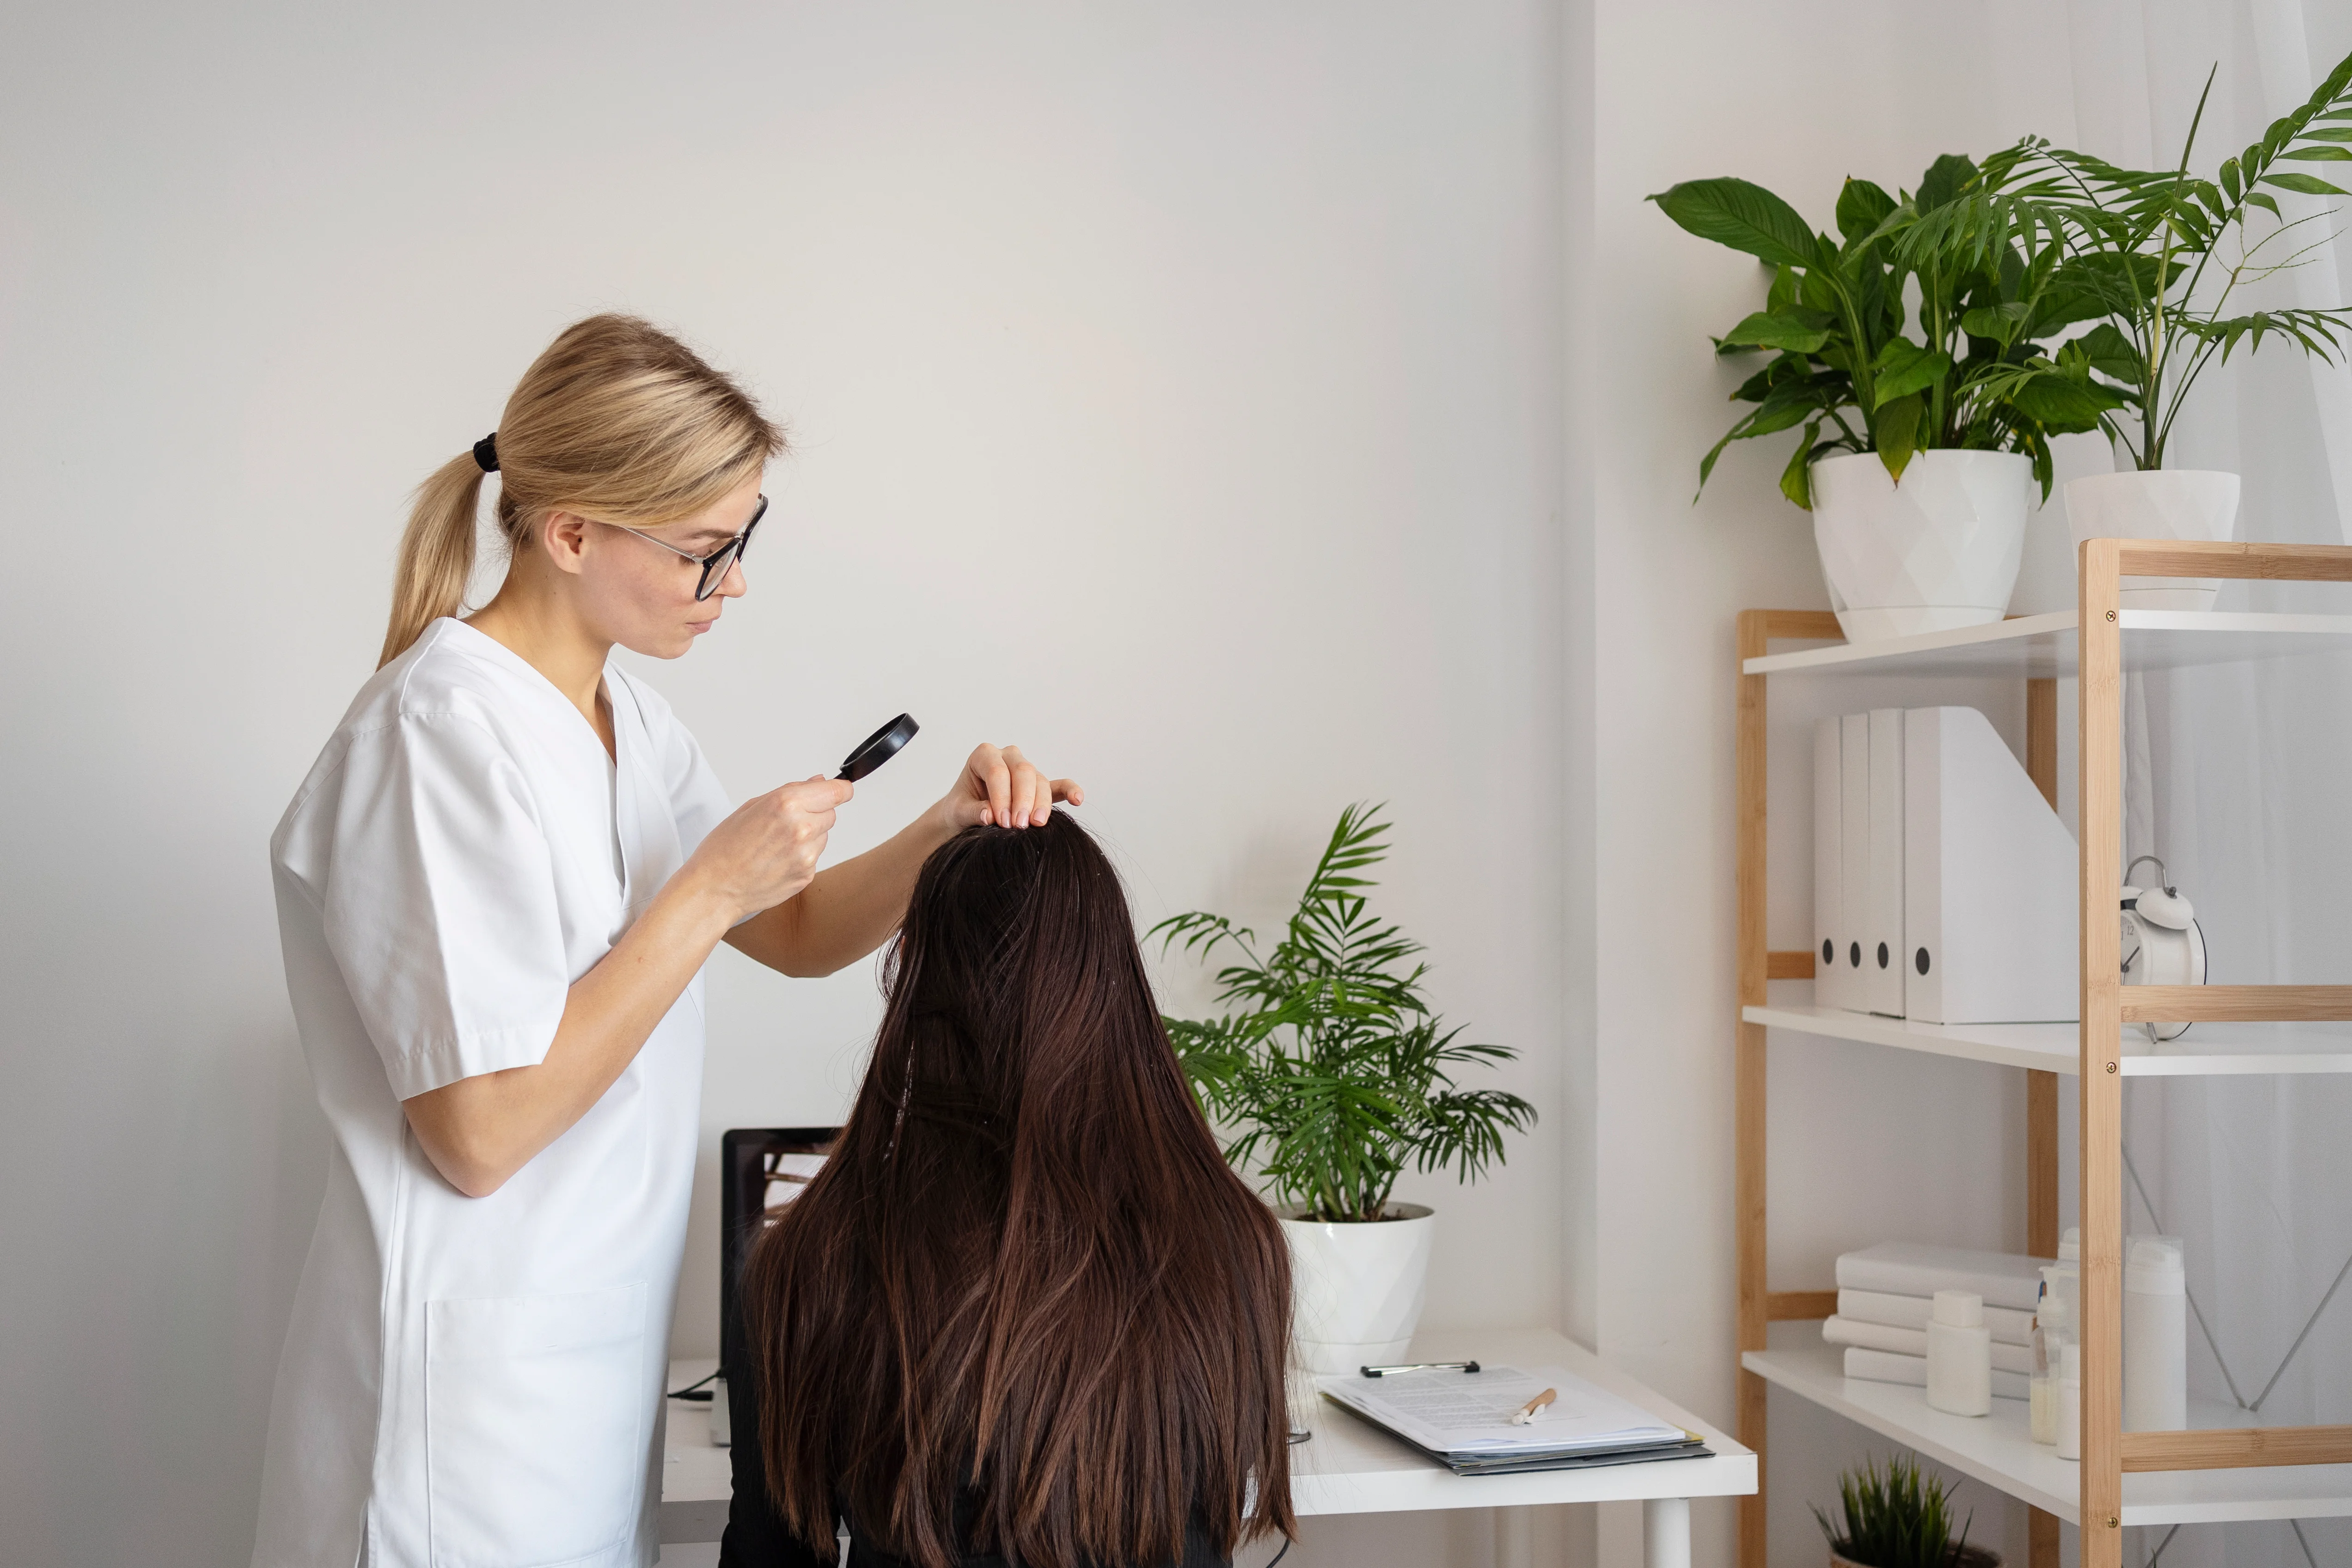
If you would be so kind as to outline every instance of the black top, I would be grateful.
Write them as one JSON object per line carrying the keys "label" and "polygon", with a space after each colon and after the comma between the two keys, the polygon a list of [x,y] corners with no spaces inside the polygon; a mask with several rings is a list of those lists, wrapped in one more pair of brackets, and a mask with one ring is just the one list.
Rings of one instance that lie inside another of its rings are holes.
{"label": "black top", "polygon": [[[753,1379],[746,1376],[729,1378],[732,1486],[729,1520],[721,1542],[718,1568],[835,1568],[832,1552],[820,1555],[791,1531],[774,1506],[767,1490]],[[905,1561],[877,1546],[861,1531],[855,1518],[845,1521],[850,1541],[846,1568],[911,1568]],[[1173,1568],[1231,1568],[1231,1559],[1215,1552],[1197,1513],[1188,1523],[1183,1557]],[[1007,1568],[1003,1558],[993,1552],[963,1557],[961,1568]],[[959,1501],[958,1522],[961,1526],[977,1508],[978,1497],[969,1491]]]}

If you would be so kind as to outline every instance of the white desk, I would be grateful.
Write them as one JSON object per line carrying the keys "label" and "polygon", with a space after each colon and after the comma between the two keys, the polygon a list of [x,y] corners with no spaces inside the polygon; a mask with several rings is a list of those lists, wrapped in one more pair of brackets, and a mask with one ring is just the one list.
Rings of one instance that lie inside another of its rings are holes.
{"label": "white desk", "polygon": [[[1415,1338],[1410,1359],[1437,1361],[1472,1358],[1497,1364],[1558,1364],[1706,1439],[1714,1457],[1602,1468],[1462,1478],[1327,1400],[1315,1400],[1310,1424],[1314,1437],[1292,1450],[1294,1507],[1303,1515],[1641,1500],[1644,1505],[1645,1568],[1689,1568],[1689,1498],[1751,1494],[1757,1490],[1756,1457],[1731,1438],[1551,1331],[1433,1331]],[[661,1539],[665,1544],[716,1541],[723,1529],[731,1486],[728,1451],[709,1445],[706,1406],[672,1401],[668,1405],[667,1449],[661,1511]],[[680,1387],[709,1373],[713,1362],[673,1363],[669,1387]]]}

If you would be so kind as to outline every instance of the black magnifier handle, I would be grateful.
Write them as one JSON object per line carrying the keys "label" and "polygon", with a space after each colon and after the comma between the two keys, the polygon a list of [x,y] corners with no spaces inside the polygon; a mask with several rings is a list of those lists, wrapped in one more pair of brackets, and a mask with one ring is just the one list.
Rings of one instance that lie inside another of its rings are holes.
{"label": "black magnifier handle", "polygon": [[902,713],[855,748],[845,761],[837,779],[854,783],[869,775],[890,758],[918,734],[919,727],[910,715]]}

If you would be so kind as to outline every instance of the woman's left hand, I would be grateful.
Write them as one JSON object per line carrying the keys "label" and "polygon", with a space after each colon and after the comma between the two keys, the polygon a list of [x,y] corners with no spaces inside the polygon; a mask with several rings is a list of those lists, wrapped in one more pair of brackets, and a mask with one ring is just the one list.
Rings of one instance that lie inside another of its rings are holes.
{"label": "woman's left hand", "polygon": [[1055,802],[1082,805],[1084,790],[1074,779],[1050,779],[1014,746],[998,747],[982,743],[970,755],[960,780],[938,806],[951,831],[979,823],[1017,828],[1045,825]]}

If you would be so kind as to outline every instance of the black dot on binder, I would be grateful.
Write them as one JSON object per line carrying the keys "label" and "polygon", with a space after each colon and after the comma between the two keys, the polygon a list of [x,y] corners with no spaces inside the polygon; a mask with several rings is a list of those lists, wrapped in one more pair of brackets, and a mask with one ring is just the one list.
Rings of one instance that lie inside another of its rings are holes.
{"label": "black dot on binder", "polygon": [[1849,958],[1850,966],[1858,969],[1862,960],[1861,949],[1857,941],[1849,945]]}
{"label": "black dot on binder", "polygon": [[1916,970],[1922,976],[1928,975],[1930,968],[1930,957],[1927,949],[1923,946],[1917,949],[1915,959]]}
{"label": "black dot on binder", "polygon": [[1890,961],[1890,952],[1887,945],[1883,942],[1877,945],[1876,953],[1877,965],[1882,969],[1887,968]]}
{"label": "black dot on binder", "polygon": [[1833,966],[1834,958],[1834,952],[1833,944],[1831,940],[1825,939],[1822,946],[1822,958],[1824,966]]}

